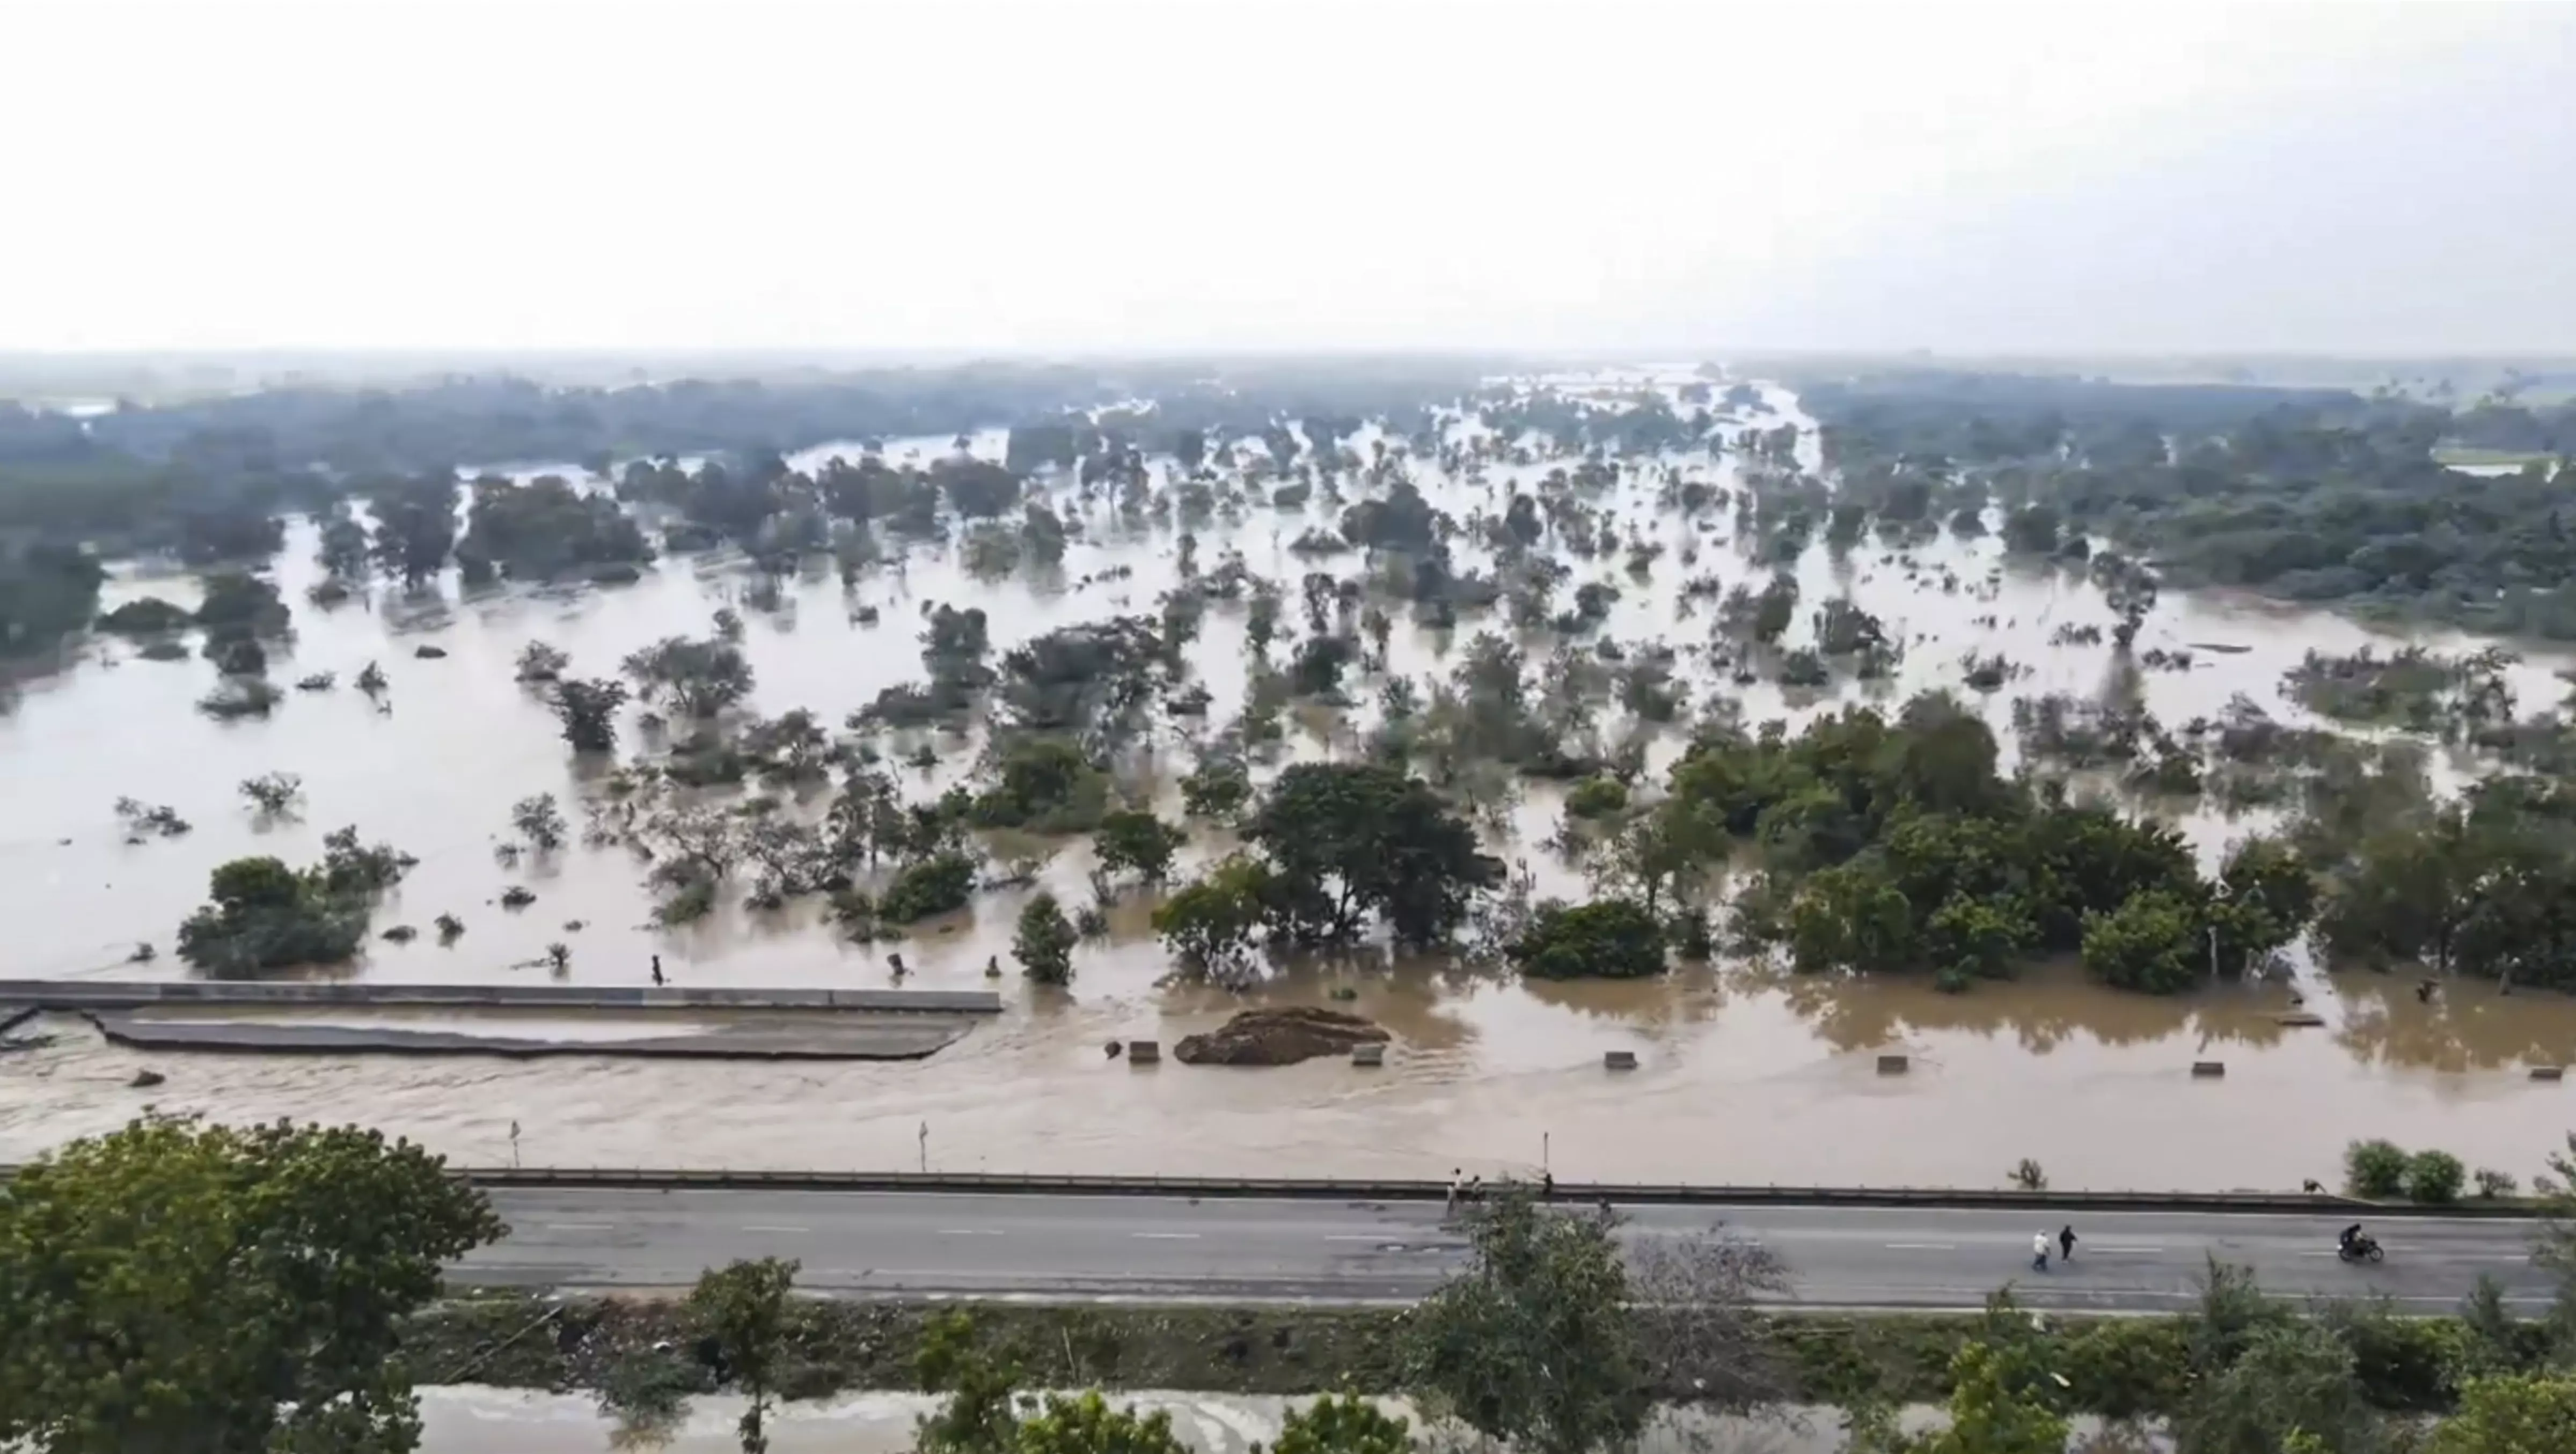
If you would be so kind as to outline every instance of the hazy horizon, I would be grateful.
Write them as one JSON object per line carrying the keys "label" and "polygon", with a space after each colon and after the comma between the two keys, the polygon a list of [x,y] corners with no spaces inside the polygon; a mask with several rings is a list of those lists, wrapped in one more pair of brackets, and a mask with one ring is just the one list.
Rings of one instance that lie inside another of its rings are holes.
{"label": "hazy horizon", "polygon": [[2562,182],[2576,171],[2576,6],[2418,3],[1805,7],[1378,3],[664,4],[402,0],[335,4],[26,0],[0,6],[0,121],[24,139],[14,191],[37,222],[0,237],[0,353],[969,357],[1315,354],[1878,355],[2372,359],[2576,355],[2576,206]]}

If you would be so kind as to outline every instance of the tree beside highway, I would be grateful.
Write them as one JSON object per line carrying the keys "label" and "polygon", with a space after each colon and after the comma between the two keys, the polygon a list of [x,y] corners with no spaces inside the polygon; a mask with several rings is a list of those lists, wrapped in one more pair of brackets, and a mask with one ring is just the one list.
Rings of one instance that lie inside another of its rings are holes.
{"label": "tree beside highway", "polygon": [[368,1130],[275,1124],[244,1129],[147,1118],[109,1135],[79,1140],[23,1169],[0,1189],[0,1445],[45,1454],[111,1454],[170,1449],[226,1454],[303,1450],[401,1454],[419,1443],[415,1373],[404,1355],[403,1322],[439,1296],[442,1265],[506,1232],[482,1193],[448,1174],[440,1157]]}
{"label": "tree beside highway", "polygon": [[1788,1290],[1786,1267],[1759,1245],[1715,1232],[1642,1238],[1622,1250],[1616,1217],[1605,1210],[1568,1211],[1545,1205],[1526,1187],[1508,1186],[1468,1212],[1471,1263],[1428,1297],[1409,1318],[1404,1353],[1407,1387],[1430,1409],[1487,1437],[1536,1454],[1573,1454],[1632,1446],[1663,1407],[1688,1406],[1702,1411],[1752,1416],[1776,1407],[1789,1392],[1764,1337],[1752,1300]]}

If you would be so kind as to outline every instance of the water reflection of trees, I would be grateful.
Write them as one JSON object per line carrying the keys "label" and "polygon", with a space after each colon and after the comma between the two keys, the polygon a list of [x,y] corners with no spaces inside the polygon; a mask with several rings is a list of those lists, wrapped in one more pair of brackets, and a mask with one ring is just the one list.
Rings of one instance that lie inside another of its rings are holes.
{"label": "water reflection of trees", "polygon": [[2373,1063],[2450,1072],[2497,1069],[2515,1065],[2564,1065],[2576,1057],[2576,999],[2534,990],[2505,996],[2483,986],[2451,981],[2428,1003],[2418,999],[2416,976],[2360,974],[2338,978],[2337,986],[2346,1008],[2345,1024],[2336,1039],[2360,1059]]}
{"label": "water reflection of trees", "polygon": [[2101,988],[2051,969],[2019,981],[1982,981],[1966,994],[1942,994],[1924,980],[1805,975],[1766,966],[1741,972],[1734,983],[1742,990],[1775,994],[1828,1044],[1841,1051],[1867,1050],[1901,1041],[1907,1033],[1971,1033],[1988,1038],[2009,1032],[2025,1050],[2044,1055],[2077,1035],[2114,1047],[2189,1037],[2201,1048],[2224,1043],[2266,1049],[2286,1034],[2274,1011],[2233,993],[2217,998],[2147,996]]}

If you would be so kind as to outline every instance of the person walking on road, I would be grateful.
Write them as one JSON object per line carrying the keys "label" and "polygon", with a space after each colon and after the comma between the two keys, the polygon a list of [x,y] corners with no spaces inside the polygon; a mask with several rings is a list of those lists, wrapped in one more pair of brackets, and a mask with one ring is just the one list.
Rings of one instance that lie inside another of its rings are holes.
{"label": "person walking on road", "polygon": [[2050,1244],[2048,1236],[2044,1232],[2034,1236],[2034,1256],[2032,1265],[2033,1269],[2044,1273],[2048,1270]]}
{"label": "person walking on road", "polygon": [[651,958],[651,976],[652,982],[656,987],[663,986],[666,982],[659,955],[654,953]]}
{"label": "person walking on road", "polygon": [[2071,1263],[2073,1251],[2078,1239],[2070,1224],[2061,1228],[2058,1238],[2061,1251],[2060,1262]]}
{"label": "person walking on road", "polygon": [[1447,1189],[1447,1212],[1454,1215],[1459,1202],[1463,1185],[1463,1168],[1453,1168],[1453,1175]]}

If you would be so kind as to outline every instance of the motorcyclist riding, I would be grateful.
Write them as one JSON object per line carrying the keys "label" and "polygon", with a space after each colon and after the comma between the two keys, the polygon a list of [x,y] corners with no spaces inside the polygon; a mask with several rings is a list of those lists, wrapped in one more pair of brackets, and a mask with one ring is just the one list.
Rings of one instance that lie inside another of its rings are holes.
{"label": "motorcyclist riding", "polygon": [[2349,1252],[2354,1248],[2361,1238],[2362,1224],[2356,1223],[2343,1230],[2339,1236],[2338,1243],[2340,1249]]}
{"label": "motorcyclist riding", "polygon": [[2343,1230],[2338,1239],[2338,1256],[2346,1262],[2379,1261],[2381,1254],[2376,1243],[2363,1234],[2360,1224],[2355,1224]]}

